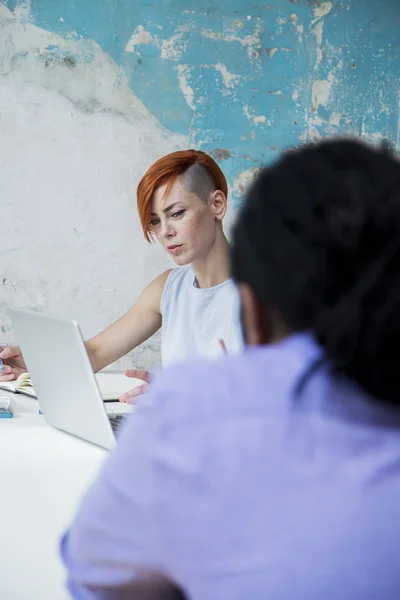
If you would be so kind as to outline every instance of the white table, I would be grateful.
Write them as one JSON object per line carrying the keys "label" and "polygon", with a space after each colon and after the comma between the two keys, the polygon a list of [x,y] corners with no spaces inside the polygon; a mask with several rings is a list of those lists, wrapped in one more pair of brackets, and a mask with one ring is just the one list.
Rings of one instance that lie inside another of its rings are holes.
{"label": "white table", "polygon": [[97,447],[52,428],[45,423],[43,416],[38,414],[38,401],[18,394],[8,394],[0,390],[0,396],[10,395],[14,412],[14,419],[0,419],[0,506],[1,512],[0,535],[0,598],[6,600],[65,600],[70,597],[65,588],[65,572],[59,557],[59,545],[60,537],[70,523],[82,495],[95,476],[108,453]]}

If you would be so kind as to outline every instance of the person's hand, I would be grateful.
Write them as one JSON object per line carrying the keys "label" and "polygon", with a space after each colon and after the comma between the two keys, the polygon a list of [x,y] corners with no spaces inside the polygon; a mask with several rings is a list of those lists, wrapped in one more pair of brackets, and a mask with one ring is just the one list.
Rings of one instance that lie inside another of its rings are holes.
{"label": "person's hand", "polygon": [[148,371],[141,369],[131,369],[125,371],[125,376],[135,378],[142,380],[144,383],[126,392],[120,397],[119,401],[131,404],[135,403],[135,398],[143,394],[146,390],[150,380],[150,374]]}
{"label": "person's hand", "polygon": [[0,382],[7,382],[16,379],[21,374],[28,371],[19,346],[0,346],[0,357],[3,362],[3,367],[0,371]]}

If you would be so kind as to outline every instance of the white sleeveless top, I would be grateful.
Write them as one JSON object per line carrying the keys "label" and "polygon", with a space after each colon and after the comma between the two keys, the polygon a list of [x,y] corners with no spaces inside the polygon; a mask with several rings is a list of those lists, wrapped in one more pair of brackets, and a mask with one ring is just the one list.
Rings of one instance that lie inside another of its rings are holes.
{"label": "white sleeveless top", "polygon": [[166,282],[163,292],[160,306],[162,317],[162,338],[161,353],[163,366],[197,356],[213,358],[220,357],[223,353],[219,340],[223,339],[228,354],[237,353],[242,349],[243,344],[240,320],[240,306],[238,290],[232,280],[228,280],[221,284],[211,288],[197,288],[194,274],[190,266],[173,268]]}

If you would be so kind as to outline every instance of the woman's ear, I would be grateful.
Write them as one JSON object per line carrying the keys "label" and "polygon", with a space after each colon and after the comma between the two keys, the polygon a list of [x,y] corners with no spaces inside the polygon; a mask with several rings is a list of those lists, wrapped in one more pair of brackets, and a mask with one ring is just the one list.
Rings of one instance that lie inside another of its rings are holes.
{"label": "woman's ear", "polygon": [[227,199],[224,193],[219,190],[215,190],[211,195],[209,200],[209,204],[214,213],[215,218],[221,222],[227,211]]}

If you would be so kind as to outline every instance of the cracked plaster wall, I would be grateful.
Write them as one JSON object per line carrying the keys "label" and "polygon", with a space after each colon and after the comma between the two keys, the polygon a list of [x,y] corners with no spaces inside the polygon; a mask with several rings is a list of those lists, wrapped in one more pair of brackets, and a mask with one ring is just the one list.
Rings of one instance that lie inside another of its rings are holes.
{"label": "cracked plaster wall", "polygon": [[[171,264],[159,248],[144,243],[135,209],[135,189],[142,172],[160,155],[190,145],[212,153],[227,174],[231,190],[230,222],[244,189],[261,164],[271,162],[281,149],[330,134],[359,134],[372,141],[388,139],[400,150],[399,104],[400,98],[400,12],[397,0],[359,1],[279,0],[262,4],[240,0],[205,2],[105,0],[30,0],[0,0],[0,184],[2,203],[0,326],[5,343],[14,339],[3,307],[9,302],[76,318],[81,323],[85,337],[94,334],[128,309],[147,282]],[[159,336],[155,337],[120,364],[152,367],[158,362]]]}

